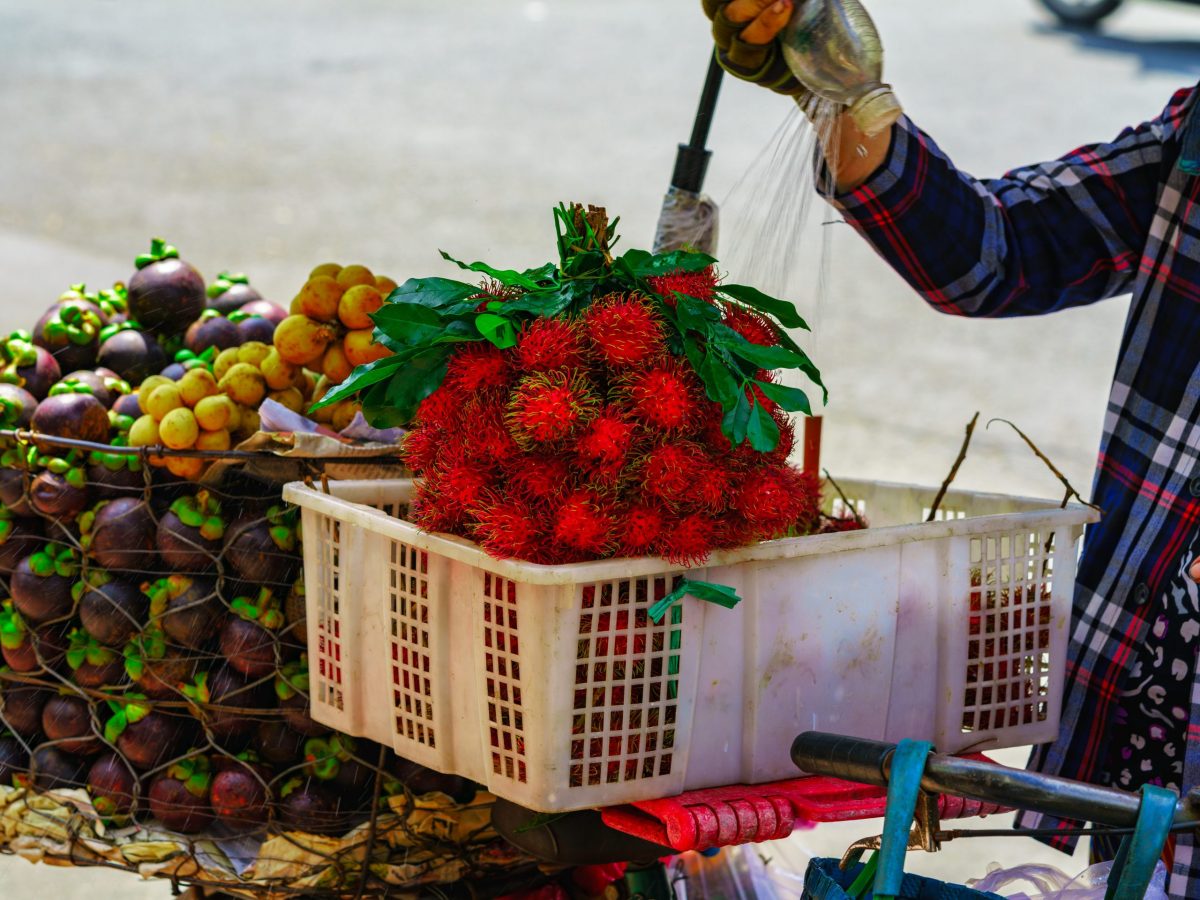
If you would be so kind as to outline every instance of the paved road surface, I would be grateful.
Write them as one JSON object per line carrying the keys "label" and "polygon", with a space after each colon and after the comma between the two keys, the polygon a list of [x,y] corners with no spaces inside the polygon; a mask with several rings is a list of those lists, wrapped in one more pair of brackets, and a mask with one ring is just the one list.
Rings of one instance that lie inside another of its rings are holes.
{"label": "paved road surface", "polygon": [[[601,203],[622,216],[627,244],[648,244],[677,142],[687,136],[706,61],[705,27],[693,0],[502,0],[363,0],[336,4],[311,0],[212,0],[157,4],[140,0],[6,0],[0,14],[0,328],[29,325],[37,311],[73,280],[99,285],[125,275],[151,235],[167,235],[208,275],[227,267],[248,271],[269,295],[285,303],[318,260],[363,261],[396,277],[449,273],[436,249],[513,266],[542,262],[553,250],[549,207],[563,199]],[[809,343],[831,386],[824,461],[836,473],[930,483],[942,480],[973,410],[1017,421],[1084,490],[1089,479],[1126,302],[1119,300],[1038,320],[978,323],[945,318],[928,311],[844,226],[832,226],[832,281],[822,303],[816,297],[815,224],[797,249],[795,298],[820,331]],[[875,3],[889,50],[889,74],[913,115],[965,169],[984,175],[1057,154],[1156,114],[1175,88],[1200,77],[1200,17],[1184,8],[1134,2],[1099,36],[1056,31],[1026,0]],[[726,86],[713,130],[709,189],[731,212],[774,184],[768,177],[732,190],[787,114],[787,102],[737,83]],[[959,480],[980,489],[1055,494],[1059,486],[1011,435],[995,428],[981,437]],[[77,875],[3,862],[5,898],[166,895],[166,890],[100,874]],[[974,845],[938,862],[964,876],[993,858],[1025,859],[1032,844],[1011,842],[982,849]],[[732,214],[723,223],[727,237],[754,231]]]}

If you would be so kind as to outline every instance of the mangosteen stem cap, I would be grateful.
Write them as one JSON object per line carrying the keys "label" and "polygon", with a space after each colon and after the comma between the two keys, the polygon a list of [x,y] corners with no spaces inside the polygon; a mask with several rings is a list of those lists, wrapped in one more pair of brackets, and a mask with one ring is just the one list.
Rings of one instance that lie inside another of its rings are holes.
{"label": "mangosteen stem cap", "polygon": [[162,238],[152,238],[150,253],[138,255],[135,259],[135,267],[140,270],[152,264],[167,259],[179,259],[179,251],[173,246],[167,243]]}

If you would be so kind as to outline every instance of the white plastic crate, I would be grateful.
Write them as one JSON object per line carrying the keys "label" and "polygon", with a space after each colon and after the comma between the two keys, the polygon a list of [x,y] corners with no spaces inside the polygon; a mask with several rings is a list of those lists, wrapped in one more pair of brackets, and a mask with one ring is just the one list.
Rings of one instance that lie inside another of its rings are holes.
{"label": "white plastic crate", "polygon": [[876,739],[928,738],[946,753],[1049,741],[1057,734],[1078,538],[1096,514],[1081,506],[959,491],[948,492],[935,522],[924,523],[935,490],[871,482],[841,482],[852,502],[872,523],[868,530],[780,540],[713,555],[706,568],[686,570],[688,577],[734,586],[744,600],[731,611],[687,597],[655,625],[647,613],[685,571],[658,559],[627,559],[559,566],[495,560],[467,540],[422,532],[404,520],[411,481],[330,482],[330,494],[297,483],[286,486],[283,497],[303,509],[313,717],[335,728],[390,744],[403,758],[478,781],[499,796],[547,813],[676,795],[690,789],[795,777],[788,751],[795,734],[811,728]]}

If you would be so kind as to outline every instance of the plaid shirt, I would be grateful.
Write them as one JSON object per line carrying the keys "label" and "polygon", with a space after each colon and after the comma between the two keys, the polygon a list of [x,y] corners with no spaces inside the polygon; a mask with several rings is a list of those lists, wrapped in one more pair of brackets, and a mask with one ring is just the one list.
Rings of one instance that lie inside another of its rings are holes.
{"label": "plaid shirt", "polygon": [[[1163,607],[1153,601],[1178,584],[1183,568],[1200,549],[1200,203],[1200,180],[1177,170],[1183,128],[1196,91],[1177,92],[1159,118],[1123,132],[1111,143],[1083,147],[1055,161],[1017,169],[996,180],[978,180],[957,170],[933,142],[906,119],[897,124],[888,161],[859,189],[830,199],[848,221],[936,309],[947,314],[986,317],[1043,314],[1133,292],[1107,410],[1093,495],[1105,516],[1086,533],[1075,592],[1067,687],[1058,741],[1036,749],[1031,765],[1039,771],[1095,783],[1112,781],[1107,732],[1128,685],[1130,657]],[[1180,835],[1170,887],[1172,897],[1200,897],[1200,855],[1190,834]],[[1200,785],[1200,685],[1194,658],[1184,661],[1191,671],[1191,706],[1183,784]],[[1019,822],[1024,827],[1067,828],[1080,824],[1026,812]],[[1076,840],[1060,835],[1048,843],[1068,851]]]}

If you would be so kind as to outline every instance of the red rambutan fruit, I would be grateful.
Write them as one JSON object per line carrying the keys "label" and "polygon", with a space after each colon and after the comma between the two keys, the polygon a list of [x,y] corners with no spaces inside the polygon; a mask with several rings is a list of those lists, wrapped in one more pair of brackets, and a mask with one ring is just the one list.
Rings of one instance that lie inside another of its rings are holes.
{"label": "red rambutan fruit", "polygon": [[642,365],[662,356],[666,349],[662,322],[648,301],[635,295],[614,295],[592,305],[585,314],[583,327],[602,359],[611,367],[618,369]]}
{"label": "red rambutan fruit", "polygon": [[555,539],[566,547],[598,557],[607,556],[613,548],[613,535],[615,519],[612,501],[596,492],[584,489],[571,492],[553,512],[553,534]]}
{"label": "red rambutan fruit", "polygon": [[521,381],[513,393],[508,407],[507,418],[509,429],[518,443],[548,444],[567,438],[589,422],[597,413],[598,401],[586,379],[579,373],[551,372],[528,376]]}
{"label": "red rambutan fruit", "polygon": [[665,529],[666,518],[662,510],[655,506],[643,503],[633,503],[625,508],[618,516],[617,531],[621,556],[642,556],[654,553]]}
{"label": "red rambutan fruit", "polygon": [[402,460],[416,474],[431,468],[436,464],[443,446],[443,437],[432,428],[424,426],[417,426],[407,431],[402,440]]}
{"label": "red rambutan fruit", "polygon": [[467,424],[463,428],[465,457],[481,465],[503,464],[520,454],[521,450],[509,431],[503,413],[503,409],[498,403],[484,402],[473,402],[468,406],[466,418]]}
{"label": "red rambutan fruit", "polygon": [[460,345],[449,360],[445,382],[469,394],[495,388],[499,389],[509,386],[513,378],[513,371],[509,356],[504,352],[489,342],[471,342]]}
{"label": "red rambutan fruit", "polygon": [[827,516],[821,516],[820,523],[816,533],[837,533],[849,531],[860,530],[866,526],[852,516],[841,516],[837,517]]}
{"label": "red rambutan fruit", "polygon": [[518,364],[524,372],[533,373],[581,368],[586,362],[586,354],[581,329],[575,321],[558,318],[539,318],[527,325],[520,334],[514,352]]}
{"label": "red rambutan fruit", "polygon": [[761,540],[777,537],[791,530],[807,534],[815,527],[819,516],[820,500],[820,481],[815,475],[801,472],[789,466],[778,466],[749,472],[731,494],[731,506],[756,530]]}
{"label": "red rambutan fruit", "polygon": [[440,502],[451,515],[465,515],[470,513],[480,505],[492,485],[491,480],[478,466],[465,462],[453,464],[441,472],[437,480],[440,491]]}
{"label": "red rambutan fruit", "polygon": [[702,389],[694,373],[678,360],[671,360],[631,375],[623,383],[623,390],[628,395],[631,412],[655,431],[676,432],[693,428],[700,424]]}
{"label": "red rambutan fruit", "polygon": [[417,483],[415,493],[409,505],[409,520],[422,529],[429,532],[462,533],[463,511],[446,503],[442,495],[440,480],[434,477],[426,477],[423,481]]}
{"label": "red rambutan fruit", "polygon": [[662,555],[673,564],[687,566],[696,566],[704,563],[713,549],[717,534],[717,529],[711,516],[705,513],[693,513],[668,523],[660,544]]}
{"label": "red rambutan fruit", "polygon": [[653,289],[672,307],[676,304],[675,293],[681,293],[709,303],[713,302],[717,279],[716,269],[711,266],[698,272],[676,272],[661,276],[651,276],[647,280]]}
{"label": "red rambutan fruit", "polygon": [[756,312],[733,303],[724,303],[722,307],[722,316],[724,324],[753,344],[765,346],[774,346],[779,344],[778,334],[774,325]]}
{"label": "red rambutan fruit", "polygon": [[642,488],[649,495],[674,504],[682,502],[691,494],[697,481],[705,473],[707,460],[700,447],[690,441],[677,441],[663,444],[649,451],[642,460],[639,469],[639,476]]}
{"label": "red rambutan fruit", "polygon": [[509,487],[534,500],[545,501],[560,497],[570,485],[570,467],[566,459],[558,455],[544,454],[526,454],[509,459],[506,469]]}
{"label": "red rambutan fruit", "polygon": [[580,435],[577,445],[577,451],[580,458],[589,468],[621,468],[626,461],[633,443],[636,429],[635,425],[622,417],[616,408],[609,406],[602,410]]}
{"label": "red rambutan fruit", "polygon": [[475,521],[472,528],[475,538],[486,551],[496,558],[516,558],[536,562],[543,553],[546,540],[545,523],[541,514],[532,504],[510,494],[492,493],[485,496],[474,511]]}
{"label": "red rambutan fruit", "polygon": [[457,431],[463,422],[463,411],[467,398],[452,385],[444,382],[419,404],[414,418],[416,424],[446,431]]}

